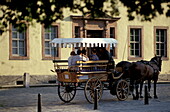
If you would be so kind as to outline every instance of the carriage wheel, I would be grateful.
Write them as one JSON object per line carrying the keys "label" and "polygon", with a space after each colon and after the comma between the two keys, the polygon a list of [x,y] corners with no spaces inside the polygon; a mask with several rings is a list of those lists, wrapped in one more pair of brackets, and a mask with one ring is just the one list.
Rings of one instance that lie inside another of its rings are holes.
{"label": "carriage wheel", "polygon": [[63,102],[67,103],[73,100],[76,94],[76,87],[75,83],[69,83],[59,82],[58,89],[58,93],[59,97]]}
{"label": "carriage wheel", "polygon": [[116,95],[119,100],[123,101],[127,99],[129,94],[129,83],[125,80],[119,80],[116,86]]}
{"label": "carriage wheel", "polygon": [[95,89],[98,89],[97,100],[99,101],[101,99],[103,90],[102,82],[97,78],[95,77],[90,78],[88,81],[87,81],[85,86],[84,93],[86,98],[89,103],[94,103],[94,101]]}

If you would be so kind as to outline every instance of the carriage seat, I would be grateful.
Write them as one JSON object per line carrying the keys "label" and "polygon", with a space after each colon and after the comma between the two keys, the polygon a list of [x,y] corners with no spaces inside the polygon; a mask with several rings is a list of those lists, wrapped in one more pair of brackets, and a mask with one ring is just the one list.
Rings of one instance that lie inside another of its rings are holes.
{"label": "carriage seat", "polygon": [[98,73],[107,73],[108,71],[108,66],[109,62],[108,60],[104,60],[90,61],[85,61],[87,62],[82,61],[78,61],[77,60],[76,65],[70,67],[73,68],[73,69],[68,68],[68,60],[53,60],[54,66],[56,72],[65,72],[63,71],[78,72],[84,74],[95,73],[93,74]]}
{"label": "carriage seat", "polygon": [[83,73],[103,73],[101,72],[106,73],[107,72],[108,62],[108,60],[99,60],[95,61],[85,61],[87,62],[81,61],[77,61],[77,66],[80,72]]}

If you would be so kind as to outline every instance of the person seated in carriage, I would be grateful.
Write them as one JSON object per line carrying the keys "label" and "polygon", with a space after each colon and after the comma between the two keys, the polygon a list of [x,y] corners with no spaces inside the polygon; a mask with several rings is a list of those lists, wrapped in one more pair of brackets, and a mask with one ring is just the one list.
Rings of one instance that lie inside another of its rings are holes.
{"label": "person seated in carriage", "polygon": [[72,62],[72,60],[76,54],[75,51],[71,51],[70,56],[68,59],[68,66],[70,69],[71,65],[73,65]]}
{"label": "person seated in carriage", "polygon": [[68,61],[69,69],[72,70],[78,70],[78,68],[73,66],[77,65],[77,61],[89,61],[89,58],[84,56],[83,55],[82,50],[78,50],[77,53],[77,55],[72,56],[71,60]]}
{"label": "person seated in carriage", "polygon": [[98,49],[97,54],[99,58],[99,60],[108,60],[109,61],[108,66],[107,70],[108,69],[109,70],[113,70],[115,67],[115,63],[111,55],[106,49],[105,47],[102,47]]}
{"label": "person seated in carriage", "polygon": [[92,53],[93,54],[89,55],[89,59],[95,61],[99,60],[99,56],[98,58],[96,49],[94,49],[93,48]]}
{"label": "person seated in carriage", "polygon": [[[89,55],[89,60],[94,61],[98,61],[99,59],[99,58],[96,53],[97,53],[96,49],[92,49],[92,52],[91,53],[93,54]],[[96,67],[92,67],[91,70],[94,71],[98,70],[98,68]],[[92,63],[89,65],[98,65],[96,63]]]}
{"label": "person seated in carriage", "polygon": [[86,57],[86,61],[89,61],[89,57],[85,54],[88,52],[84,49],[82,51],[82,55],[85,59]]}

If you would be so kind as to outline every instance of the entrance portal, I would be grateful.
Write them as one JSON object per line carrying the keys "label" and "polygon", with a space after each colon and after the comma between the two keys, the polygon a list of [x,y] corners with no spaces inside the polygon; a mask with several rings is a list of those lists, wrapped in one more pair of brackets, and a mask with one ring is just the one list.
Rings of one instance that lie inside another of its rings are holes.
{"label": "entrance portal", "polygon": [[103,38],[103,30],[87,30],[87,38]]}
{"label": "entrance portal", "polygon": [[[87,30],[87,38],[103,38],[103,30]],[[87,55],[90,55],[92,51],[93,48],[87,48]]]}

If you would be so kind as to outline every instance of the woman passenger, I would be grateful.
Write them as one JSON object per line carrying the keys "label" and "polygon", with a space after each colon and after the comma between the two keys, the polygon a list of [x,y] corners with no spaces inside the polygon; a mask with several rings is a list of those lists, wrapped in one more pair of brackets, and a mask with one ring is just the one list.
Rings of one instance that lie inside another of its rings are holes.
{"label": "woman passenger", "polygon": [[93,48],[92,53],[89,57],[89,59],[95,61],[99,60],[99,58],[96,54],[97,52],[95,48],[94,50]]}
{"label": "woman passenger", "polygon": [[71,51],[70,56],[68,59],[68,66],[70,69],[71,65],[73,65],[73,63],[71,62],[73,62],[72,59],[73,61],[73,57],[76,55],[75,51]]}

